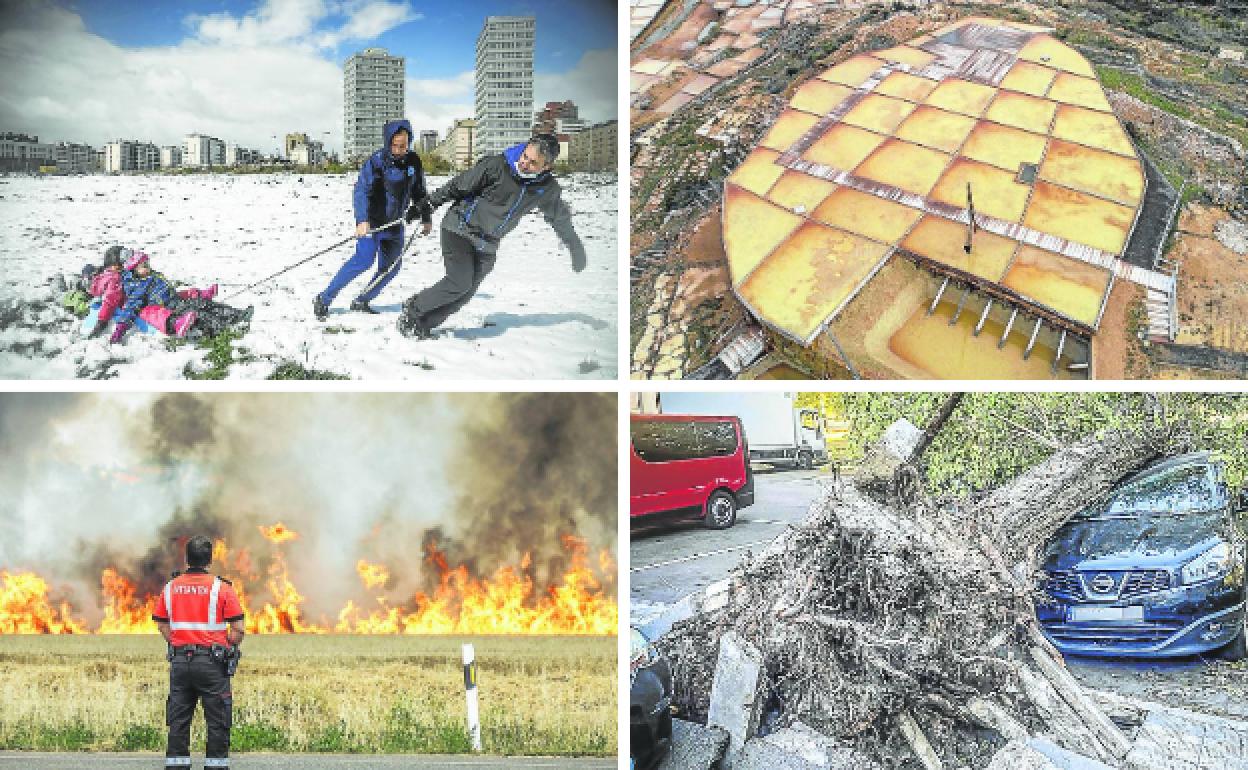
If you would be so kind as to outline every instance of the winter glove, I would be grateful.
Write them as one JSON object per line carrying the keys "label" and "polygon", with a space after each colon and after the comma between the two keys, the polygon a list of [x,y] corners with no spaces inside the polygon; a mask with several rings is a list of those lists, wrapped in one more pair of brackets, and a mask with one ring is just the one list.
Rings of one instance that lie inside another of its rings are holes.
{"label": "winter glove", "polygon": [[109,344],[116,344],[120,342],[125,334],[129,329],[131,324],[128,322],[118,322],[109,339]]}
{"label": "winter glove", "polygon": [[574,272],[579,273],[583,271],[587,264],[587,259],[586,252],[582,244],[578,241],[575,245],[570,248],[572,259],[572,268]]}
{"label": "winter glove", "polygon": [[107,327],[109,321],[103,320],[97,320],[97,321],[91,332],[88,334],[88,338],[94,338],[99,336]]}
{"label": "winter glove", "polygon": [[405,216],[406,223],[410,224],[419,217],[424,224],[430,224],[432,219],[432,210],[427,199],[421,199],[410,204]]}

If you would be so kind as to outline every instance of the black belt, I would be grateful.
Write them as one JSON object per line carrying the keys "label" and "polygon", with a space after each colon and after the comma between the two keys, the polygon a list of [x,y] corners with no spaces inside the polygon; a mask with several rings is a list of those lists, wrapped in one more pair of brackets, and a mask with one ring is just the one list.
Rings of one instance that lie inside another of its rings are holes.
{"label": "black belt", "polygon": [[212,646],[198,645],[186,645],[173,648],[175,655],[198,654],[206,654],[210,655],[212,652]]}

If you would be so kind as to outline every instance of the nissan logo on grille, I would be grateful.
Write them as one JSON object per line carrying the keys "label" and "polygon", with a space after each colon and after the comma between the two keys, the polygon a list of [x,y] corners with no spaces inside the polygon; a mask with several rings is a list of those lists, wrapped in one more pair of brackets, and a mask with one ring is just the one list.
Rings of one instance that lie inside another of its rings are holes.
{"label": "nissan logo on grille", "polygon": [[1103,594],[1111,592],[1115,586],[1115,581],[1111,575],[1104,573],[1100,573],[1094,577],[1090,584],[1091,588],[1094,592]]}

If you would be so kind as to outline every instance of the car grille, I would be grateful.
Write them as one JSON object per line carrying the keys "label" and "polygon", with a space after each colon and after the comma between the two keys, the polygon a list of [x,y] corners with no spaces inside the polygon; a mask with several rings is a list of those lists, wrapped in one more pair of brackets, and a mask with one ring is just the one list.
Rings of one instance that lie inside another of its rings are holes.
{"label": "car grille", "polygon": [[1108,623],[1082,622],[1073,624],[1062,622],[1042,624],[1049,636],[1061,642],[1072,644],[1088,644],[1114,646],[1155,644],[1168,639],[1184,627],[1183,622],[1178,620],[1164,620],[1160,621],[1139,621],[1128,623]]}
{"label": "car grille", "polygon": [[1044,584],[1044,588],[1047,593],[1057,596],[1076,598],[1083,598],[1083,593],[1079,578],[1076,572],[1067,570],[1050,572]]}
{"label": "car grille", "polygon": [[[1170,573],[1165,570],[1139,570],[1126,573],[1125,579],[1117,598],[1126,598],[1166,590],[1171,587]],[[1043,583],[1044,590],[1052,596],[1067,599],[1084,600],[1086,596],[1079,572],[1072,570],[1049,571]],[[1082,577],[1089,578],[1097,574],[1109,574],[1117,584],[1123,573],[1115,571],[1086,571]],[[1116,597],[1112,594],[1099,596],[1102,601]]]}
{"label": "car grille", "polygon": [[1122,592],[1123,597],[1132,596],[1165,590],[1170,587],[1170,573],[1164,570],[1147,570],[1132,572],[1127,576]]}

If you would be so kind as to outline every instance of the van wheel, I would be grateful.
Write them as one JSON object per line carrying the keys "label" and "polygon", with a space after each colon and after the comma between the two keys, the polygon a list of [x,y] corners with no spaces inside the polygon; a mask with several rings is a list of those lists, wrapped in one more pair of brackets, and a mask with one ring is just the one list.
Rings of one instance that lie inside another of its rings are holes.
{"label": "van wheel", "polygon": [[706,527],[712,529],[725,529],[731,527],[735,522],[737,507],[735,498],[725,490],[716,490],[708,499],[705,505],[705,515],[703,520]]}
{"label": "van wheel", "polygon": [[797,468],[803,470],[808,470],[812,468],[813,464],[813,458],[811,453],[807,452],[799,452],[797,459]]}
{"label": "van wheel", "polygon": [[1221,649],[1218,655],[1224,660],[1231,662],[1237,662],[1248,658],[1248,615],[1246,615],[1244,627],[1236,639]]}

